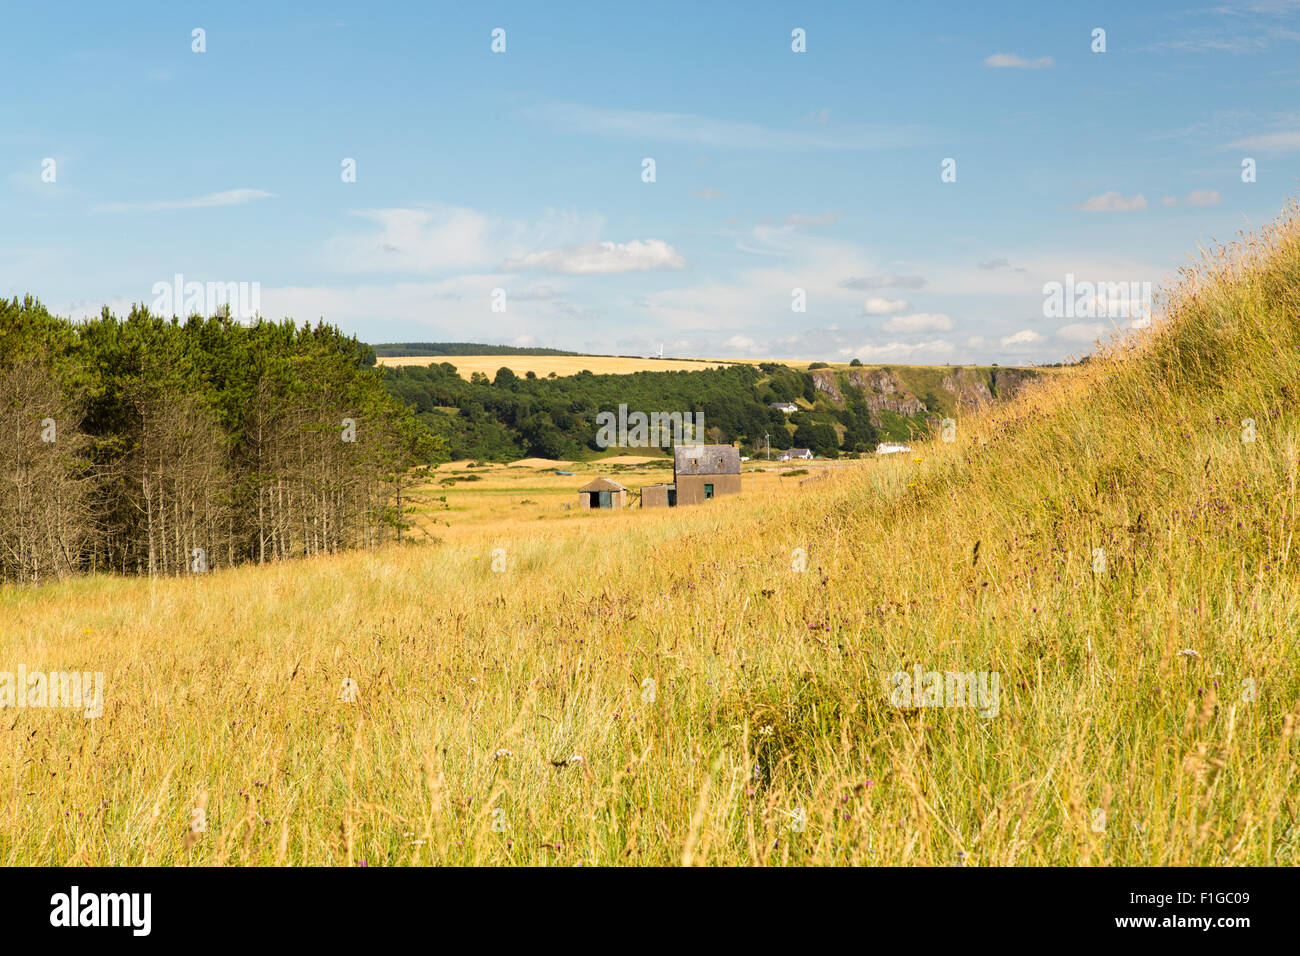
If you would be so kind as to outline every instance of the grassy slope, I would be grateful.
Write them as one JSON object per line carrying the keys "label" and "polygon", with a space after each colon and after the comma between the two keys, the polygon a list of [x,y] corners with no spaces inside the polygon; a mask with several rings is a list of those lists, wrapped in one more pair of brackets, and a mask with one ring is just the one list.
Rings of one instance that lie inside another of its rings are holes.
{"label": "grassy slope", "polygon": [[[108,672],[107,712],[97,722],[54,711],[0,712],[0,863],[266,862],[777,863],[1072,863],[1119,864],[1296,863],[1298,677],[1294,667],[1300,591],[1293,545],[1300,432],[1300,228],[1291,217],[1262,240],[1190,277],[1167,322],[1136,345],[1030,387],[1023,399],[959,423],[958,439],[816,481],[673,512],[632,511],[547,526],[507,522],[475,543],[401,549],[157,582],[92,578],[34,591],[1,591],[0,667],[91,668]],[[988,720],[967,709],[902,710],[889,705],[890,673],[919,663],[927,670],[997,670],[1002,681],[999,714]],[[186,832],[196,805],[206,806],[207,828],[186,850]],[[359,703],[339,701],[343,678],[359,681]],[[505,548],[506,571],[491,571],[492,548]],[[791,570],[796,547],[808,551],[808,571]],[[1242,442],[1242,418],[1256,420],[1256,441]],[[1095,548],[1106,550],[1106,573],[1091,570]]]}

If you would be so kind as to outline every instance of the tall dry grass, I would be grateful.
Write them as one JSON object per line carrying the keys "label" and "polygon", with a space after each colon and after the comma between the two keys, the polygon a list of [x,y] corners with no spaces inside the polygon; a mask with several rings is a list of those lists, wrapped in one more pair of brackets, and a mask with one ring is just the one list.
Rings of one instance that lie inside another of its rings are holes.
{"label": "tall dry grass", "polygon": [[[959,423],[957,439],[819,481],[678,511],[608,515],[593,533],[556,533],[516,520],[467,540],[152,582],[96,577],[35,590],[0,591],[0,670],[104,670],[106,711],[95,721],[61,710],[0,710],[0,862],[7,864],[955,864],[1291,864],[1297,862],[1297,640],[1296,475],[1300,457],[1300,224],[1293,208],[1276,224],[1186,273],[1156,328],[1028,391],[1014,404]],[[996,717],[965,708],[904,708],[891,704],[891,674],[919,665],[926,671],[997,672],[1001,683]],[[340,700],[344,679],[357,681],[358,700]]]}

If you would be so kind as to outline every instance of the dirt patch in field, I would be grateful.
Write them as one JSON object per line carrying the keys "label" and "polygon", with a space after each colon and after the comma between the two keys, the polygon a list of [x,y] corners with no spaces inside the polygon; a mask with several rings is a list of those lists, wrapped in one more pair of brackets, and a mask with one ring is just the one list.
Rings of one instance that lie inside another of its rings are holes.
{"label": "dirt patch in field", "polygon": [[509,467],[520,467],[538,469],[545,469],[558,468],[568,470],[573,464],[572,462],[546,459],[533,457],[517,460],[509,463]]}
{"label": "dirt patch in field", "polygon": [[506,467],[499,463],[470,459],[439,463],[436,467],[437,470],[446,471],[471,469],[474,470],[483,470]]}
{"label": "dirt patch in field", "polygon": [[669,463],[670,459],[663,456],[647,456],[621,455],[601,459],[591,464],[598,466],[604,464],[624,464],[633,465],[653,463]]}

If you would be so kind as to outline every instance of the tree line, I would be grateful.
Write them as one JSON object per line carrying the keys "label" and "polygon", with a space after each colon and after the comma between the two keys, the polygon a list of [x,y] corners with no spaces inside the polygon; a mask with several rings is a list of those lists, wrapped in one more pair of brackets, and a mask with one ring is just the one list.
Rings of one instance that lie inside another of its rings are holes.
{"label": "tree line", "polygon": [[57,317],[31,297],[0,302],[0,580],[35,583],[83,571],[173,575],[380,544],[400,535],[405,526],[403,498],[414,466],[440,458],[444,444],[416,423],[407,407],[389,394],[368,348],[330,325],[259,321],[248,325],[223,315],[164,319],[136,306],[123,319],[108,312],[81,323]]}
{"label": "tree line", "polygon": [[[529,456],[577,461],[599,450],[597,414],[626,405],[631,412],[704,414],[705,440],[716,444],[740,441],[749,451],[770,448],[808,447],[825,456],[874,450],[878,434],[859,391],[853,390],[843,407],[832,406],[819,395],[812,375],[778,363],[745,364],[689,371],[648,371],[620,374],[594,374],[588,370],[562,377],[519,376],[503,366],[492,379],[476,371],[467,382],[449,361],[424,367],[402,366],[387,369],[384,380],[391,393],[413,408],[417,421],[446,442],[451,458],[507,461]],[[793,402],[800,398],[817,407],[788,415],[771,407],[773,403]]]}

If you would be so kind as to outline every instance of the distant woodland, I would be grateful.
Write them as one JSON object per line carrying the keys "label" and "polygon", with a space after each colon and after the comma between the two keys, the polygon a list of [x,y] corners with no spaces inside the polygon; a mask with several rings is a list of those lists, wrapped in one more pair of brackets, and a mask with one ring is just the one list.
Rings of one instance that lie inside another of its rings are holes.
{"label": "distant woodland", "polygon": [[820,398],[813,375],[778,364],[738,365],[689,371],[651,371],[622,374],[580,374],[549,378],[517,375],[502,367],[492,379],[477,372],[466,382],[450,362],[421,367],[408,365],[385,370],[389,391],[414,409],[418,421],[446,441],[450,457],[505,461],[527,456],[574,460],[598,453],[596,414],[626,404],[631,411],[703,413],[709,442],[741,441],[748,448],[806,446],[825,456],[874,450],[879,434],[858,392],[849,392],[849,400],[836,408],[825,402],[790,416],[771,407],[772,403],[802,400],[811,406]]}

